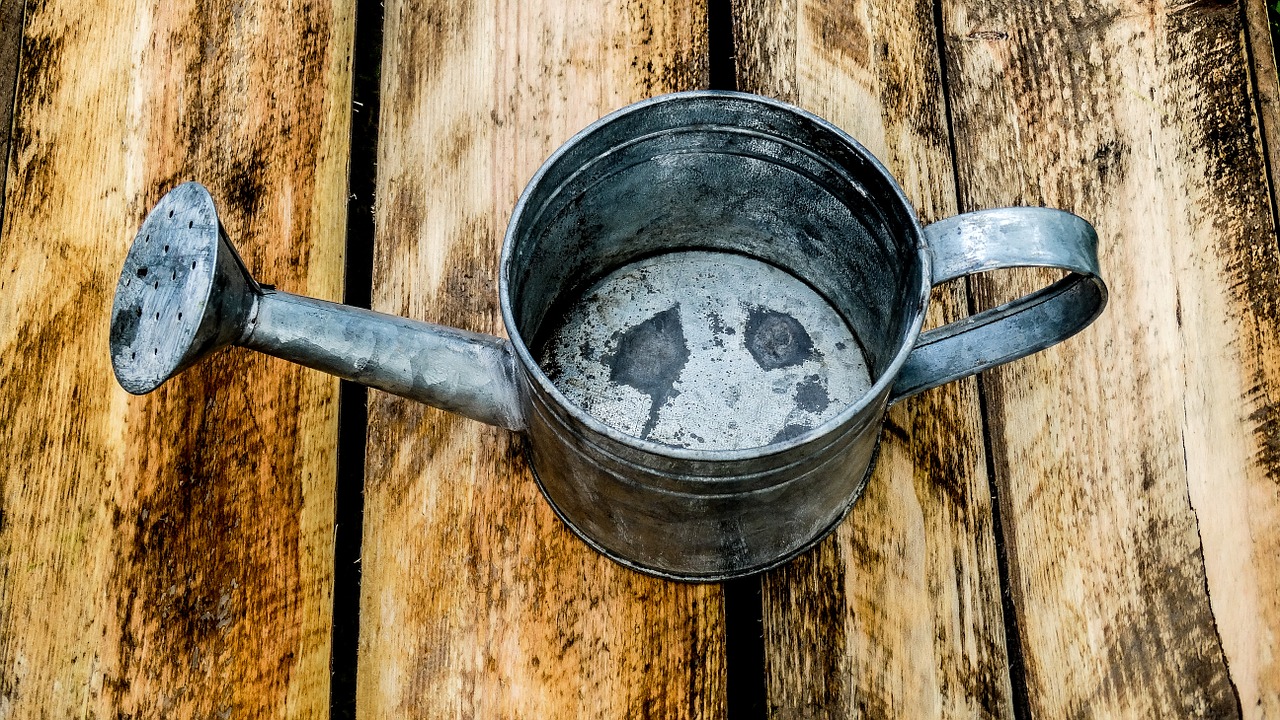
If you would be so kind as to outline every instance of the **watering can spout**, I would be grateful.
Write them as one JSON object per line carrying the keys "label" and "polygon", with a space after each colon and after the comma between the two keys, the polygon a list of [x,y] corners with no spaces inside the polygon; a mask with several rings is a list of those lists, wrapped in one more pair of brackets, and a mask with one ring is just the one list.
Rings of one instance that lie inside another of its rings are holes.
{"label": "watering can spout", "polygon": [[374,388],[419,401],[487,423],[516,430],[524,429],[517,388],[515,361],[509,342],[496,337],[473,333],[268,289],[260,296],[256,314],[241,345]]}
{"label": "watering can spout", "polygon": [[135,394],[146,394],[219,348],[236,344],[388,392],[420,401],[487,423],[517,430],[525,428],[513,352],[507,340],[277,291],[254,281],[222,228],[207,190],[196,183],[186,183],[169,192],[150,213],[126,258],[114,301],[110,339],[113,370],[123,389]]}

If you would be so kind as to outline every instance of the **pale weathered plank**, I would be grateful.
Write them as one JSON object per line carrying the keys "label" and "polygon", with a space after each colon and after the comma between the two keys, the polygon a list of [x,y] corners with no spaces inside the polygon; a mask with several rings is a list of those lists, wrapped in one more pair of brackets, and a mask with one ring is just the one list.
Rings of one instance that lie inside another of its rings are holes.
{"label": "pale weathered plank", "polygon": [[[1213,600],[1219,628],[1231,672],[1239,690],[1245,716],[1280,717],[1280,660],[1276,659],[1275,629],[1280,620],[1276,599],[1280,591],[1280,534],[1275,525],[1278,513],[1275,492],[1262,478],[1280,482],[1280,457],[1274,419],[1268,427],[1268,413],[1251,411],[1247,420],[1225,413],[1226,420],[1237,426],[1233,434],[1240,435],[1241,426],[1255,429],[1254,451],[1260,458],[1260,467],[1250,468],[1245,486],[1252,497],[1261,494],[1262,514],[1250,524],[1251,555],[1245,567],[1230,565],[1234,549],[1223,545],[1219,538],[1204,538],[1205,549],[1218,551],[1206,557]],[[1251,63],[1252,85],[1271,199],[1272,225],[1254,216],[1260,224],[1242,245],[1276,240],[1275,220],[1280,197],[1276,174],[1280,166],[1280,89],[1273,33],[1266,0],[1244,0],[1247,42]],[[1280,284],[1275,283],[1277,254],[1265,252],[1249,264],[1266,269],[1270,263],[1271,277],[1249,282],[1249,290],[1234,300],[1256,305],[1255,296],[1273,305],[1280,301]],[[1270,393],[1269,402],[1278,402],[1275,314],[1266,317],[1272,331],[1245,360],[1250,367],[1262,353],[1269,353],[1266,381],[1259,384],[1259,391]],[[1235,524],[1237,518],[1211,518],[1199,508],[1216,501],[1201,477],[1199,492],[1191,496],[1202,522],[1201,534],[1222,532],[1221,523]],[[1234,592],[1232,571],[1258,576],[1241,578],[1253,597],[1240,605],[1220,604],[1221,592]],[[1250,606],[1259,599],[1270,600],[1256,615]],[[1263,633],[1273,635],[1261,643],[1254,635]],[[1235,151],[1230,143],[1223,150]],[[1242,509],[1237,501],[1236,514]]]}
{"label": "pale weathered plank", "polygon": [[326,714],[328,695],[336,381],[282,362],[237,351],[225,353],[146,398],[129,397],[112,378],[107,351],[109,310],[120,263],[146,211],[165,190],[188,177],[205,181],[217,199],[229,231],[259,275],[293,291],[335,298],[341,290],[353,11],[344,2],[96,2],[51,0],[28,7],[0,259],[0,438],[7,457],[0,470],[0,717],[312,717]]}
{"label": "pale weathered plank", "polygon": [[[376,392],[370,395],[358,712],[363,718],[652,717],[713,718],[723,714],[725,698],[722,604],[719,587],[678,584],[648,578],[615,565],[572,536],[544,502],[522,458],[520,440],[510,433]],[[522,187],[544,158],[575,132],[609,110],[656,93],[700,86],[707,78],[705,4],[692,0],[608,3],[562,0],[389,0],[386,5],[374,285],[374,308],[484,332],[501,333],[497,294],[497,262],[503,229]]]}
{"label": "pale weathered plank", "polygon": [[[1096,326],[1065,344],[988,376],[991,439],[1032,711],[1045,717],[1092,716],[1171,717],[1273,716],[1280,711],[1280,409],[1280,266],[1243,38],[1241,6],[1231,2],[1134,3],[947,0],[942,4],[962,203],[965,208],[1024,203],[1067,207],[1097,224],[1112,303]],[[973,283],[982,305],[1029,288],[1026,278],[1004,276]]]}
{"label": "pale weathered plank", "polygon": [[[971,378],[914,398],[890,412],[877,468],[865,494],[836,534],[808,555],[764,577],[765,618],[770,715],[777,717],[1010,717],[1011,694],[977,385]],[[899,179],[926,223],[956,213],[956,196],[931,2],[878,0],[855,2],[740,0],[734,5],[741,89],[782,97],[833,121],[868,147]],[[964,316],[967,301],[963,282],[935,291],[929,321],[934,324]]]}

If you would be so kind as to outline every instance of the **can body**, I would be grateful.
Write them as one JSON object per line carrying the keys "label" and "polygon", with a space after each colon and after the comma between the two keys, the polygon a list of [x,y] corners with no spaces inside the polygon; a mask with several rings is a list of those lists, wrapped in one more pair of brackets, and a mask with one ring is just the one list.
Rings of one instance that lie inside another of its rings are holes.
{"label": "can body", "polygon": [[526,409],[529,460],[543,493],[564,522],[597,550],[629,567],[672,579],[714,581],[755,573],[785,562],[821,539],[836,526],[862,492],[872,467],[881,425],[883,404],[869,406],[867,412],[838,430],[779,453],[734,461],[674,459],[623,444],[592,429],[535,385],[528,390]]}
{"label": "can body", "polygon": [[[818,118],[764,98],[730,93],[686,93],[637,104],[602,120],[567,143],[533,179],[513,215],[504,247],[501,288],[504,317],[524,386],[522,391],[530,461],[543,491],[562,519],[588,543],[629,567],[677,580],[719,580],[757,572],[791,558],[832,531],[861,493],[871,469],[897,363],[916,338],[929,291],[927,260],[914,212],[887,171],[857,143]],[[537,338],[589,280],[637,258],[691,249],[732,252],[787,270],[816,290],[844,318],[861,345],[874,383],[870,391],[835,417],[803,433],[754,448],[723,451],[670,447],[619,432],[567,401],[535,359]]]}

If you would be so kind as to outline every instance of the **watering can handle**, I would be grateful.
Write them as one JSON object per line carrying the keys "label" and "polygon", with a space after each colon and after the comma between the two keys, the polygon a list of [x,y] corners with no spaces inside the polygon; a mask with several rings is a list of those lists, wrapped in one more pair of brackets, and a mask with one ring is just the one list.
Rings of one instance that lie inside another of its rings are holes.
{"label": "watering can handle", "polygon": [[958,215],[924,227],[924,234],[932,259],[932,285],[980,272],[1012,267],[1044,267],[1068,270],[1070,274],[1054,284],[1011,302],[921,334],[894,384],[890,402],[895,402],[943,384],[1034,353],[1065,340],[1089,325],[1104,310],[1109,292],[1099,273],[1096,230],[1085,220],[1068,212],[1043,208],[1018,207],[987,210]]}

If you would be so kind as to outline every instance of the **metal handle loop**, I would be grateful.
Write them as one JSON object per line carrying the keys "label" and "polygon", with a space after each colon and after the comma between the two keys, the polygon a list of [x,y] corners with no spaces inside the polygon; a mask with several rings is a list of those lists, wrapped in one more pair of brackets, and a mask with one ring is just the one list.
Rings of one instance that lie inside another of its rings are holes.
{"label": "metal handle loop", "polygon": [[1089,325],[1105,308],[1109,291],[1101,278],[1097,257],[1097,235],[1091,224],[1076,215],[1059,210],[1021,207],[987,210],[959,215],[927,226],[923,232],[933,259],[932,284],[992,269],[1020,267],[1052,267],[1071,271],[1066,278],[1027,296],[945,326],[922,333],[897,378],[889,399],[891,404],[934,387],[1034,353],[1065,340]]}

